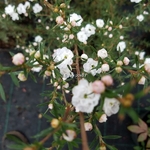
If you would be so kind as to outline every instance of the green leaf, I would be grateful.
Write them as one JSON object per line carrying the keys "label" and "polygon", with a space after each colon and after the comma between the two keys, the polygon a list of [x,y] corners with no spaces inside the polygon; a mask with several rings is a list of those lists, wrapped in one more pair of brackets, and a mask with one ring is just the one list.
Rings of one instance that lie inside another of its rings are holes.
{"label": "green leaf", "polygon": [[141,150],[141,147],[137,146],[136,147],[135,145],[134,150]]}
{"label": "green leaf", "polygon": [[15,74],[16,73],[11,72],[10,75],[12,80],[15,85],[19,87],[19,82]]}
{"label": "green leaf", "polygon": [[15,54],[13,52],[9,51],[10,55],[13,57]]}
{"label": "green leaf", "polygon": [[121,138],[121,136],[115,135],[107,135],[109,136],[104,136],[101,138],[106,139],[116,139]]}
{"label": "green leaf", "polygon": [[115,147],[107,144],[105,145],[111,150],[119,150]]}
{"label": "green leaf", "polygon": [[48,128],[42,131],[38,134],[34,135],[33,138],[37,138],[46,136],[47,135],[54,130],[52,129],[54,128]]}
{"label": "green leaf", "polygon": [[134,123],[138,123],[139,119],[139,118],[137,114],[133,108],[128,108],[127,110],[126,108],[126,113],[131,117],[134,122]]}
{"label": "green leaf", "polygon": [[7,145],[8,148],[14,150],[20,150],[24,148],[26,146],[21,145],[13,144],[11,145]]}
{"label": "green leaf", "polygon": [[6,98],[4,90],[2,84],[0,82],[0,95],[3,100],[6,101]]}

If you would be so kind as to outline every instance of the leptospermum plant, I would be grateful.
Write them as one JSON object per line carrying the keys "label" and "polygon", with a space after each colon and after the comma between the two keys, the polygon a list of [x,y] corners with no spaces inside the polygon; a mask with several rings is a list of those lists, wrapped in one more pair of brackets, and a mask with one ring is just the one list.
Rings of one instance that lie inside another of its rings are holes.
{"label": "leptospermum plant", "polygon": [[[94,149],[106,150],[106,147],[113,150],[117,148],[106,143],[97,125],[107,121],[112,115],[117,114],[122,118],[127,113],[134,121],[138,121],[138,116],[132,107],[133,101],[149,93],[149,86],[150,80],[149,76],[150,72],[150,57],[145,55],[145,49],[142,48],[142,43],[138,38],[133,36],[135,29],[142,29],[145,31],[150,31],[147,25],[150,19],[150,2],[143,0],[131,0],[127,1],[123,0],[118,1],[114,0],[92,0],[94,1],[67,0],[63,2],[60,0],[55,1],[37,0],[29,0],[15,3],[7,2],[0,19],[7,25],[8,22],[13,22],[13,25],[16,26],[15,31],[16,53],[12,54],[12,62],[15,66],[11,67],[1,65],[0,75],[10,74],[15,84],[18,85],[20,81],[25,81],[31,76],[34,80],[34,72],[37,72],[44,80],[48,78],[55,90],[49,91],[47,95],[50,99],[46,104],[49,110],[44,114],[50,123],[50,127],[38,135],[41,139],[38,144],[26,145],[22,145],[22,150],[32,150],[45,149],[44,144],[49,138],[53,136],[55,140],[49,145],[50,149],[62,149],[68,140],[69,150],[79,146],[76,144],[82,142],[82,149],[87,150],[92,149],[87,138],[86,132],[93,131],[99,139],[96,145],[94,145]],[[142,90],[133,94],[133,89],[138,84],[144,87]],[[1,98],[5,99],[2,83],[0,85]],[[28,21],[24,29],[20,30],[19,25],[23,26],[23,21]],[[118,138],[119,136],[112,135],[107,138]],[[67,95],[71,95],[71,99],[67,99]],[[78,137],[81,133],[81,141]],[[23,52],[16,52],[21,49]],[[29,33],[27,37],[25,33]],[[133,6],[131,7],[124,7],[125,6]],[[145,41],[146,45],[149,43]]]}

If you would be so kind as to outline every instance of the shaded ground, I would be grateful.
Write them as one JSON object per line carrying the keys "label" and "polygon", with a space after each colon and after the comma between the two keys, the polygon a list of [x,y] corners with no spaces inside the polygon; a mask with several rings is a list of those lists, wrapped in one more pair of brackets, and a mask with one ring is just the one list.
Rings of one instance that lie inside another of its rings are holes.
{"label": "shaded ground", "polygon": [[[51,90],[53,89],[46,84],[50,80],[42,81],[44,80],[38,78],[38,83],[34,83],[30,78],[28,81],[20,83],[20,87],[18,87],[14,86],[8,74],[7,76],[3,76],[0,80],[4,86],[7,98],[6,104],[5,102],[3,102],[0,98],[0,111],[1,109],[0,118],[0,138],[2,138],[5,133],[9,131],[16,130],[22,131],[32,142],[32,136],[36,134],[43,129],[44,129],[49,126],[49,122],[48,122],[43,118],[39,118],[39,114],[44,112],[47,109],[36,106],[40,103],[47,100],[47,98],[45,97],[41,97],[40,94],[43,90]],[[106,142],[115,146],[120,150],[133,150],[133,146],[135,145],[130,132],[125,128],[129,125],[133,123],[132,122],[131,119],[127,118],[122,122],[118,122],[118,120],[117,115],[113,115],[108,119],[107,123],[99,124],[98,125],[100,128],[103,135],[110,135],[114,134],[123,136],[118,140],[108,140],[108,142]],[[135,108],[141,115],[145,113],[145,112],[144,108],[148,105],[149,105],[146,100],[146,98],[139,100],[137,100],[135,104]],[[7,51],[4,51],[0,50],[0,62],[1,62],[6,65],[11,63],[11,58]],[[88,132],[88,136],[89,140],[93,139],[92,131]],[[46,145],[51,145],[47,141]],[[142,87],[140,85],[137,89]],[[0,145],[1,147],[1,142]]]}

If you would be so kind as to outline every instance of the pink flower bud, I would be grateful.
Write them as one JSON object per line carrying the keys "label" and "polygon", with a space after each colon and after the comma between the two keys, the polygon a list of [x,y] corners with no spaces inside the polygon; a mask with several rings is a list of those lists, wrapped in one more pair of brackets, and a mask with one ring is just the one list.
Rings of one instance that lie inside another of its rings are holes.
{"label": "pink flower bud", "polygon": [[127,57],[124,57],[123,62],[125,65],[128,65],[130,61]]}
{"label": "pink flower bud", "polygon": [[89,122],[85,122],[84,125],[85,131],[91,131],[93,128],[92,124]]}
{"label": "pink flower bud", "polygon": [[106,75],[102,77],[101,80],[106,86],[114,85],[113,84],[113,80],[111,76],[110,75]]}
{"label": "pink flower bud", "polygon": [[101,81],[96,80],[96,82],[95,80],[92,84],[92,88],[93,92],[99,94],[104,92],[105,90],[105,86],[103,82]]}
{"label": "pink flower bud", "polygon": [[99,122],[102,123],[107,121],[107,117],[106,114],[104,114],[100,117]]}
{"label": "pink flower bud", "polygon": [[63,24],[64,23],[64,19],[60,16],[59,15],[56,19],[56,23],[59,25]]}
{"label": "pink flower bud", "polygon": [[19,53],[15,54],[12,58],[12,63],[15,65],[22,65],[24,63],[25,59],[24,55],[22,53]]}
{"label": "pink flower bud", "polygon": [[106,72],[110,70],[108,69],[110,69],[108,64],[102,64],[101,68],[102,72]]}

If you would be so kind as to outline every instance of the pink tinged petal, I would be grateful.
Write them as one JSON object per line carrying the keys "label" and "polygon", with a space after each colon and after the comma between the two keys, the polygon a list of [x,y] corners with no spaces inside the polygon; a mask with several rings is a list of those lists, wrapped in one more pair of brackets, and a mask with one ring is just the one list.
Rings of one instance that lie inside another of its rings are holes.
{"label": "pink tinged petal", "polygon": [[146,148],[150,148],[150,139],[149,137],[147,144],[146,143]]}
{"label": "pink tinged petal", "polygon": [[148,127],[147,124],[142,120],[140,118],[138,123],[141,129],[142,128],[144,131],[148,131]]}
{"label": "pink tinged petal", "polygon": [[147,133],[146,131],[145,133],[141,133],[138,137],[138,140],[136,141],[141,142],[145,140],[146,140],[148,134]]}
{"label": "pink tinged petal", "polygon": [[131,132],[139,134],[140,133],[145,132],[145,130],[136,125],[132,125],[127,127],[130,132],[131,130]]}

